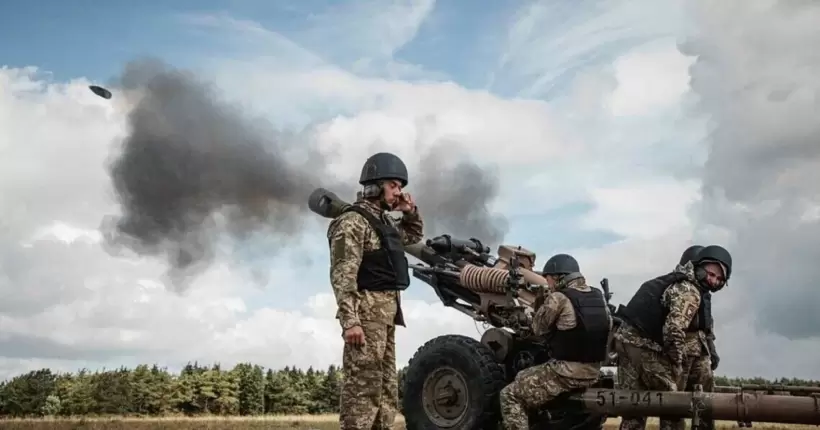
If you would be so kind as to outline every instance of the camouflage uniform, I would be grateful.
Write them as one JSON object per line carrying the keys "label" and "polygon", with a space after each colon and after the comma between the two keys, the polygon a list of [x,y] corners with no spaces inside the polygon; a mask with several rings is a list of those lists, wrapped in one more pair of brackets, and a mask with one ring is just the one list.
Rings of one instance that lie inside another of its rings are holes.
{"label": "camouflage uniform", "polygon": [[[559,395],[570,390],[588,387],[598,381],[603,362],[596,364],[551,360],[546,363],[530,367],[519,372],[512,383],[503,388],[500,394],[500,402],[503,426],[507,430],[529,430],[527,410],[541,407]],[[544,304],[537,309],[532,322],[534,334],[542,336],[556,329],[567,330],[576,326],[576,316],[575,311],[567,296],[556,290],[546,296]],[[583,278],[571,280],[565,287],[585,292],[592,291]],[[607,314],[610,330],[612,321],[607,307]]]}
{"label": "camouflage uniform", "polygon": [[[684,366],[691,357],[700,357],[705,338],[703,331],[687,333],[686,329],[697,312],[701,301],[701,293],[696,284],[693,264],[689,262],[684,265],[678,265],[674,271],[685,275],[685,279],[670,286],[662,293],[661,302],[669,311],[663,326],[663,345],[645,337],[635,328],[625,321],[614,334],[618,359],[618,370],[619,388],[630,390],[678,391],[678,381],[684,377]],[[624,416],[620,425],[621,430],[645,429],[646,417],[628,417]],[[684,425],[683,419],[665,419],[661,417],[660,430],[682,429]]]}
{"label": "camouflage uniform", "polygon": [[[712,326],[707,329],[693,333],[687,333],[687,340],[687,344],[692,344],[687,350],[689,353],[684,361],[681,377],[678,381],[678,389],[686,391],[694,391],[696,385],[701,385],[704,392],[712,392],[714,388],[713,363],[712,351],[715,338]],[[701,428],[707,430],[714,429],[714,419],[705,419],[701,421]],[[711,300],[711,293],[707,293],[702,294],[702,300],[706,301]],[[695,337],[695,340],[688,339],[690,337]],[[708,304],[709,308],[711,313],[711,305]]]}
{"label": "camouflage uniform", "polygon": [[712,392],[714,385],[714,381],[713,372],[711,368],[711,360],[709,354],[705,354],[697,356],[689,356],[685,359],[681,376],[678,382],[678,387],[686,387],[682,389],[688,392],[694,390],[694,386],[698,384],[702,385],[703,391],[708,392]]}
{"label": "camouflage uniform", "polygon": [[[336,316],[343,330],[359,325],[365,333],[365,346],[359,347],[345,343],[343,351],[343,367],[344,377],[341,390],[340,421],[341,430],[352,429],[387,429],[392,428],[398,405],[398,387],[395,352],[395,325],[405,325],[400,303],[400,291],[363,291],[358,289],[357,276],[364,252],[379,249],[380,240],[366,219],[356,212],[345,212],[330,223],[328,230],[331,256],[330,277],[338,308]],[[401,223],[396,226],[405,244],[416,243],[423,238],[423,222],[417,210],[411,213],[405,213]],[[386,222],[389,222],[378,203],[360,199],[353,203]]]}

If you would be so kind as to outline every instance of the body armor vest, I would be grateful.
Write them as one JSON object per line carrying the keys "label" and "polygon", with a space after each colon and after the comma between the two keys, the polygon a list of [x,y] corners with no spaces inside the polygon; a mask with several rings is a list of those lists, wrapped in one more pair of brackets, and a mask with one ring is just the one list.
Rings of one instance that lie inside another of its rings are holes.
{"label": "body armor vest", "polygon": [[358,290],[375,291],[403,291],[409,286],[410,280],[408,272],[408,262],[405,254],[402,240],[398,229],[380,220],[366,210],[358,206],[351,205],[344,212],[353,211],[358,213],[366,219],[377,235],[381,243],[381,247],[377,250],[364,252],[357,276]]}
{"label": "body armor vest", "polygon": [[[701,309],[699,309],[698,316],[699,322],[701,323],[700,327],[708,333],[712,333],[714,329],[714,322],[712,316],[712,293],[708,291],[704,291],[701,296]],[[702,315],[702,321],[701,318],[701,313]]]}
{"label": "body armor vest", "polygon": [[[659,344],[663,345],[663,328],[669,309],[663,305],[661,301],[663,293],[673,284],[687,279],[686,275],[678,272],[673,272],[644,282],[626,306],[621,309],[622,316],[631,325],[640,331],[643,335]],[[686,330],[688,332],[693,332],[701,330],[708,330],[713,324],[711,313],[711,300],[698,288],[701,293],[701,300],[697,313],[692,319]]]}
{"label": "body armor vest", "polygon": [[569,330],[557,330],[549,334],[548,343],[551,351],[550,356],[557,360],[586,363],[598,363],[606,360],[610,325],[606,303],[601,292],[594,287],[588,292],[584,292],[571,288],[565,288],[559,291],[568,298],[575,312],[576,326]]}

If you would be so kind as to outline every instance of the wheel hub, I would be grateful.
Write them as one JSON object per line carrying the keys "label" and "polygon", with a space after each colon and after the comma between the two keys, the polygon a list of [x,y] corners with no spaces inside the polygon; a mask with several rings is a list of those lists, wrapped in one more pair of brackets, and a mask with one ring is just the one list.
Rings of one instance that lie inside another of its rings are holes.
{"label": "wheel hub", "polygon": [[423,387],[423,403],[426,414],[435,425],[442,428],[454,427],[466,413],[469,395],[466,382],[461,374],[451,367],[440,367],[433,372],[425,379]]}

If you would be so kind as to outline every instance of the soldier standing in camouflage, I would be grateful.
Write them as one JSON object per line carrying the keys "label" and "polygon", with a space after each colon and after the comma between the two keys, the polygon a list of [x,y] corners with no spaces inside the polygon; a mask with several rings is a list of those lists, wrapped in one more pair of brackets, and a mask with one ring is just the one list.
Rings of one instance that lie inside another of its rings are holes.
{"label": "soldier standing in camouflage", "polygon": [[[367,159],[361,171],[360,182],[363,188],[355,202],[330,223],[327,234],[330,248],[330,278],[338,308],[336,316],[340,322],[344,340],[343,359],[344,377],[341,390],[340,413],[340,430],[383,430],[392,428],[398,406],[398,387],[395,350],[395,325],[405,325],[400,304],[400,292],[409,286],[408,263],[402,246],[420,241],[423,236],[423,222],[412,197],[402,191],[409,181],[406,166],[397,156],[387,153],[378,153]],[[400,211],[404,214],[401,223],[396,223],[386,216],[385,211]]]}
{"label": "soldier standing in camouflage", "polygon": [[[696,333],[708,326],[706,304],[702,297],[704,291],[718,291],[731,276],[732,257],[722,246],[710,245],[698,251],[694,259],[676,267],[675,271],[645,282],[638,290],[627,305],[617,311],[624,323],[614,332],[618,361],[619,389],[677,391],[679,382],[683,376],[685,357],[701,357],[702,339]],[[646,417],[622,417],[621,430],[645,429]],[[684,425],[683,419],[660,418],[660,430],[682,429]]]}
{"label": "soldier standing in camouflage", "polygon": [[542,407],[548,402],[566,391],[588,387],[600,378],[600,369],[607,357],[608,338],[613,323],[605,299],[600,291],[587,285],[576,260],[571,255],[557,254],[546,262],[543,273],[552,291],[536,309],[532,322],[534,334],[545,337],[551,350],[550,360],[546,363],[526,368],[517,374],[514,381],[505,387],[500,394],[500,402],[503,426],[506,430],[529,430],[527,410]]}

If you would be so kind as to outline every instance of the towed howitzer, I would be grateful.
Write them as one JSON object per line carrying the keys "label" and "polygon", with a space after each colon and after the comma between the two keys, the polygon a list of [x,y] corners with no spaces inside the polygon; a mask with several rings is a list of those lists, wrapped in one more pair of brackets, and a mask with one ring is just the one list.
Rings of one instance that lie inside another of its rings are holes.
{"label": "towed howitzer", "polygon": [[[412,275],[431,286],[443,304],[493,326],[484,332],[480,341],[461,335],[441,335],[427,342],[418,349],[408,364],[402,383],[402,405],[407,430],[439,428],[466,429],[495,428],[499,419],[498,394],[520,371],[549,360],[549,351],[544,340],[533,335],[529,326],[533,307],[540,294],[549,293],[546,279],[534,270],[535,253],[518,246],[500,245],[496,256],[490,255],[489,248],[476,239],[464,240],[442,235],[405,247],[405,252],[425,264],[411,264]],[[692,418],[692,428],[697,428],[704,419],[731,420],[744,425],[753,421],[784,423],[820,424],[820,390],[800,389],[789,391],[800,395],[775,395],[757,392],[751,388],[733,390],[729,387],[717,387],[713,393],[703,392],[698,386],[691,392],[634,391],[616,389],[615,374],[602,371],[599,380],[590,388],[571,391],[550,402],[547,406],[531,413],[531,428],[558,430],[601,430],[607,418],[627,415]],[[309,209],[326,218],[335,218],[349,205],[331,192],[318,188],[309,197]],[[601,287],[611,311],[609,282],[606,278],[601,281]],[[611,353],[606,365],[613,365],[617,355]]]}
{"label": "towed howitzer", "polygon": [[[531,313],[539,295],[547,293],[548,285],[546,279],[534,269],[536,254],[520,246],[502,245],[498,247],[497,256],[490,255],[490,249],[477,239],[458,239],[445,234],[414,244],[405,246],[405,252],[425,264],[409,264],[413,277],[423,281],[432,287],[444,305],[464,313],[479,322],[486,322],[496,328],[510,328],[525,334],[530,330]],[[333,193],[318,187],[309,198],[309,209],[326,218],[334,218],[343,212],[349,205]],[[603,282],[607,299],[610,295],[606,278]]]}

